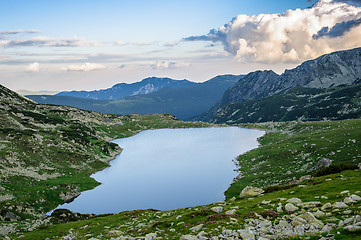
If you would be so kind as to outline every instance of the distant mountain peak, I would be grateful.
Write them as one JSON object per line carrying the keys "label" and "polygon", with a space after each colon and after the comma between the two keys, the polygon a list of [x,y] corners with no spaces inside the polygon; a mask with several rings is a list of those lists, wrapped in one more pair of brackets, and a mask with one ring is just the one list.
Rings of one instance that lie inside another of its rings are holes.
{"label": "distant mountain peak", "polygon": [[187,80],[176,80],[169,78],[148,77],[138,82],[132,83],[119,83],[110,88],[92,91],[79,91],[61,92],[56,95],[61,96],[67,96],[80,98],[100,100],[115,100],[131,96],[142,94],[147,94],[158,91],[163,88],[183,88],[192,86],[198,84]]}

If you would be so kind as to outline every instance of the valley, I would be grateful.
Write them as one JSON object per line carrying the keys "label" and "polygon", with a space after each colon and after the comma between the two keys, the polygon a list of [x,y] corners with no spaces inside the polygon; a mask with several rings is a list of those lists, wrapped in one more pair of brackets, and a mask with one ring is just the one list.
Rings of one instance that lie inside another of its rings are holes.
{"label": "valley", "polygon": [[[83,97],[48,95],[23,97],[0,85],[0,235],[7,239],[223,239],[249,239],[253,240],[286,239],[358,239],[361,231],[360,165],[361,161],[360,63],[361,49],[357,48],[328,54],[306,62],[280,75],[270,71],[258,71],[243,75],[221,75],[203,83],[189,83],[175,88],[163,87],[157,88],[146,85],[157,78],[150,78],[142,91],[130,89],[134,96],[124,96],[114,100],[106,96],[109,91],[115,96],[113,90],[67,93],[84,95]],[[198,206],[162,211],[158,209],[134,210],[96,215],[76,213],[60,209],[53,212],[51,216],[43,215],[59,205],[73,201],[80,193],[100,185],[90,175],[108,167],[110,161],[123,151],[120,146],[109,141],[130,137],[144,130],[168,128],[205,128],[214,127],[238,127],[263,130],[267,133],[258,139],[259,147],[243,154],[234,159],[237,175],[225,193],[225,201]],[[190,119],[203,121],[182,121],[177,119]],[[97,97],[83,98],[92,94]]]}

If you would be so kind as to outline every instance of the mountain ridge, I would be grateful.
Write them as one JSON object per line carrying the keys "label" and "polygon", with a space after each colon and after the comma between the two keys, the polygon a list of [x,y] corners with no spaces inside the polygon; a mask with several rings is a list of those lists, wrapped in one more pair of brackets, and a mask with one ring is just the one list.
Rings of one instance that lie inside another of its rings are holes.
{"label": "mountain ridge", "polygon": [[148,77],[138,82],[127,84],[129,83],[119,83],[114,85],[110,88],[91,91],[64,91],[55,95],[60,96],[68,96],[82,98],[98,100],[115,100],[130,96],[142,94],[148,94],[159,90],[166,87],[171,88],[183,88],[198,84],[187,80],[176,80],[169,78]]}
{"label": "mountain ridge", "polygon": [[260,99],[274,95],[286,93],[294,87],[325,88],[336,87],[342,85],[349,85],[356,84],[361,82],[361,48],[334,52],[329,54],[326,54],[315,59],[306,61],[295,68],[288,70],[279,75],[271,70],[260,71],[256,71],[248,74],[243,78],[227,90],[219,101],[210,109],[195,119],[199,120],[210,120],[215,113],[222,107],[228,104],[241,102],[252,99]]}
{"label": "mountain ridge", "polygon": [[40,96],[26,96],[39,103],[66,105],[88,110],[114,114],[141,114],[168,113],[174,115],[178,118],[183,120],[187,120],[205,111],[215,104],[217,100],[221,97],[226,90],[245,75],[235,75],[227,74],[225,75],[219,75],[205,82],[196,84],[186,88],[163,88],[158,91],[147,94],[141,94],[134,96],[130,96],[116,100],[104,100],[84,99],[65,96]]}

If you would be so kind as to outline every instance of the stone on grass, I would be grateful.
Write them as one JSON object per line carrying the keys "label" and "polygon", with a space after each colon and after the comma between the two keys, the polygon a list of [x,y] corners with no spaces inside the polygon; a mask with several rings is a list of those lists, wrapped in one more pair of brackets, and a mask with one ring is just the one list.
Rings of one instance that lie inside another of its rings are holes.
{"label": "stone on grass", "polygon": [[236,210],[234,209],[230,210],[229,210],[224,213],[227,215],[232,215],[236,214]]}
{"label": "stone on grass", "polygon": [[180,237],[180,240],[198,240],[198,237],[193,235],[184,235]]}
{"label": "stone on grass", "polygon": [[354,194],[350,196],[345,198],[344,201],[344,203],[348,204],[353,203],[357,203],[355,202],[361,201],[361,197],[357,195]]}
{"label": "stone on grass", "polygon": [[344,229],[350,232],[354,232],[359,231],[361,230],[361,226],[349,225],[351,226],[348,226],[344,227]]}
{"label": "stone on grass", "polygon": [[345,203],[341,202],[336,202],[331,206],[335,209],[343,208],[347,208],[348,207]]}
{"label": "stone on grass", "polygon": [[145,237],[146,240],[152,240],[156,238],[157,236],[157,234],[155,233],[148,233],[150,234],[146,234]]}
{"label": "stone on grass", "polygon": [[256,196],[260,195],[265,192],[264,191],[263,189],[250,186],[248,186],[244,188],[240,194],[239,197]]}
{"label": "stone on grass", "polygon": [[223,207],[212,207],[211,210],[217,213],[219,213],[223,211]]}
{"label": "stone on grass", "polygon": [[202,224],[200,224],[191,228],[189,229],[193,232],[197,232],[201,230],[204,225]]}
{"label": "stone on grass", "polygon": [[314,216],[318,218],[320,217],[324,217],[325,215],[325,213],[319,210],[318,211],[314,213]]}
{"label": "stone on grass", "polygon": [[301,204],[302,202],[303,201],[298,198],[290,198],[292,199],[288,199],[286,202],[294,204]]}
{"label": "stone on grass", "polygon": [[232,197],[229,201],[234,202],[232,201],[236,201],[236,197]]}
{"label": "stone on grass", "polygon": [[327,167],[331,165],[332,162],[333,161],[327,158],[323,158],[317,162],[315,166],[310,169],[310,171],[314,171],[319,169],[323,167]]}
{"label": "stone on grass", "polygon": [[253,232],[250,230],[239,230],[237,231],[243,240],[255,240],[255,236]]}
{"label": "stone on grass", "polygon": [[291,203],[287,203],[285,206],[285,210],[289,212],[292,212],[298,210],[299,208],[295,206]]}
{"label": "stone on grass", "polygon": [[307,212],[303,214],[298,217],[302,218],[308,222],[306,223],[312,224],[320,228],[321,227],[325,226],[324,225],[320,220],[316,219],[314,215],[312,213],[308,212]]}
{"label": "stone on grass", "polygon": [[324,210],[332,207],[332,204],[331,203],[327,203],[325,204],[321,207],[321,211],[322,209],[324,212]]}

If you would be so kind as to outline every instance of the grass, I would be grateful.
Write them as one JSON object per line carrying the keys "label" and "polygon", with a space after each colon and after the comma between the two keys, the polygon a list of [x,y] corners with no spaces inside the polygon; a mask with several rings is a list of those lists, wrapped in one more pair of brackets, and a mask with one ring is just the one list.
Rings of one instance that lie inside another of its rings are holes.
{"label": "grass", "polygon": [[[59,239],[66,236],[75,236],[75,239],[84,239],[93,237],[101,239],[110,239],[121,235],[130,237],[143,236],[147,234],[157,232],[157,235],[163,239],[179,239],[180,236],[186,234],[194,234],[190,228],[200,224],[204,225],[202,229],[210,235],[217,235],[221,233],[224,226],[227,229],[238,229],[248,221],[247,219],[256,218],[256,214],[262,215],[272,221],[276,221],[281,217],[290,215],[286,212],[282,212],[273,217],[271,213],[276,211],[277,203],[282,202],[280,199],[298,197],[304,202],[311,201],[319,201],[323,204],[330,202],[342,201],[344,196],[339,193],[347,189],[352,193],[360,191],[361,174],[361,170],[348,170],[340,173],[319,177],[315,177],[303,183],[301,188],[298,184],[295,188],[275,191],[253,199],[244,198],[230,203],[230,201],[189,208],[166,211],[143,210],[129,211],[119,213],[106,216],[98,216],[85,220],[47,226],[44,226],[32,232],[28,232],[23,234],[21,239]],[[331,233],[335,234],[335,239],[358,239],[361,233],[350,233],[341,229],[335,228]],[[225,210],[236,209],[236,214],[230,216],[223,213],[215,213],[210,209],[215,206],[222,206]],[[360,213],[360,203],[350,206],[353,212]],[[341,219],[343,216],[336,213],[334,217]],[[261,204],[265,200],[271,201],[271,204]],[[326,195],[328,199],[318,198]],[[326,220],[327,217],[322,217],[321,220]],[[303,238],[293,238],[296,239],[305,239]]]}
{"label": "grass", "polygon": [[240,156],[237,158],[239,170],[243,176],[240,179],[234,182],[226,192],[227,199],[238,196],[244,187],[248,186],[263,187],[283,184],[305,175],[312,174],[312,169],[321,158],[330,158],[334,164],[357,164],[361,162],[361,119],[354,119],[352,120],[313,122],[288,122],[280,123],[248,124],[240,125],[245,127],[262,128],[268,130],[267,134],[259,139],[260,147]]}

